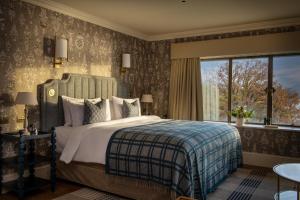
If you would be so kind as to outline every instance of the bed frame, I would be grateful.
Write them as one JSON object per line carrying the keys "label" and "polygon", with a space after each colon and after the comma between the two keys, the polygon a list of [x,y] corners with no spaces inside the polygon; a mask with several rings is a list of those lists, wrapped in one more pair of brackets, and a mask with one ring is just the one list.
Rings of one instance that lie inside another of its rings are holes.
{"label": "bed frame", "polygon": [[[61,80],[50,80],[45,83],[38,86],[38,92],[40,107],[40,129],[43,131],[47,131],[54,127],[64,125],[64,114],[62,104],[61,95],[64,95],[77,98],[93,98],[100,97],[109,99],[113,96],[128,97],[128,90],[125,85],[117,81],[116,78],[76,74],[64,74]],[[125,177],[114,176],[106,174],[104,165],[90,163],[72,162],[69,164],[65,164],[59,161],[57,163],[57,173],[58,177],[64,179],[97,189],[133,199],[162,199],[167,200],[176,198],[176,194],[167,187],[151,182]]]}
{"label": "bed frame", "polygon": [[113,96],[128,97],[128,91],[124,83],[118,83],[116,79],[111,77],[106,77],[86,75],[76,74],[64,74],[61,80],[54,79],[50,80],[45,83],[38,86],[38,94],[40,106],[40,129],[43,131],[48,131],[53,127],[60,126],[64,124],[64,114],[62,104],[61,96],[63,95],[76,98],[94,98],[98,97],[105,98],[109,98],[109,99]]}

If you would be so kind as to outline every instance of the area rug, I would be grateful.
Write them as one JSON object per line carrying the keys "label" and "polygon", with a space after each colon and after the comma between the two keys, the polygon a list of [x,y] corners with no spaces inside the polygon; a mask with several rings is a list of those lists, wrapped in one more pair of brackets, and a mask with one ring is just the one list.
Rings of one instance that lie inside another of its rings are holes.
{"label": "area rug", "polygon": [[[276,177],[270,169],[260,168],[251,169],[249,168],[240,168],[234,173],[230,176],[218,187],[216,191],[209,194],[207,200],[269,200],[274,199],[274,195],[276,191]],[[76,191],[62,196],[54,199],[55,200],[128,200],[127,198],[121,197],[107,193],[87,188],[83,188]],[[282,179],[281,184],[281,189],[290,189],[294,186],[292,184]]]}

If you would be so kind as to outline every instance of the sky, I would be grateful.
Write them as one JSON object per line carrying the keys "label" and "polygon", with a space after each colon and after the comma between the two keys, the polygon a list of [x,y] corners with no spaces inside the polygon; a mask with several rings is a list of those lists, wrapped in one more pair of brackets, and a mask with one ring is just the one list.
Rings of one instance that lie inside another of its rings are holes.
{"label": "sky", "polygon": [[[215,76],[217,71],[219,70],[219,67],[224,65],[228,63],[228,60],[215,60],[213,61],[201,61],[201,70],[202,80],[204,81],[208,78],[208,80],[211,76]],[[207,77],[208,75],[209,77]]]}
{"label": "sky", "polygon": [[273,63],[273,81],[277,81],[283,85],[283,86],[299,93],[300,93],[300,56],[281,56],[283,57],[278,57],[274,58]]}

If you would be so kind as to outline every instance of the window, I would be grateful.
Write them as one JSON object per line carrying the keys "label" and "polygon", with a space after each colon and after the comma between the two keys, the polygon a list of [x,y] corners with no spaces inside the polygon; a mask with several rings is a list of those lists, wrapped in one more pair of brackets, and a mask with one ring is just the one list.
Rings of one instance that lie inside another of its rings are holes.
{"label": "window", "polygon": [[273,62],[273,85],[274,91],[273,98],[272,111],[273,111],[272,115],[272,119],[273,123],[280,124],[289,125],[293,124],[294,125],[300,125],[300,56],[282,56],[280,57],[274,57]]}
{"label": "window", "polygon": [[245,106],[249,109],[254,111],[254,117],[248,120],[250,121],[248,122],[263,123],[266,116],[267,110],[267,95],[265,91],[268,85],[268,58],[252,58],[248,59],[234,59],[232,62],[232,89],[231,94],[232,104],[232,108],[239,106]]}
{"label": "window", "polygon": [[201,60],[201,69],[203,96],[203,104],[204,120],[235,122],[235,119],[227,115],[231,110],[237,106],[247,106],[247,109],[254,110],[254,117],[248,120],[249,123],[258,123],[262,124],[266,121],[272,121],[273,124],[286,125],[293,125],[300,126],[300,55],[283,55],[279,56],[250,57],[246,58],[232,58],[213,60]]}
{"label": "window", "polygon": [[204,120],[219,121],[227,121],[228,103],[228,67],[229,65],[228,60],[216,60],[214,61],[205,61],[201,62],[202,87],[203,101],[203,112]]}

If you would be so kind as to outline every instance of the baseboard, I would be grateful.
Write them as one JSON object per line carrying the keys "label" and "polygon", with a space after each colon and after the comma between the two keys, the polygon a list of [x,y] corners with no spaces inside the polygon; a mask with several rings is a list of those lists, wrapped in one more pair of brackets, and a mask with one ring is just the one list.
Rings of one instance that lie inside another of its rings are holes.
{"label": "baseboard", "polygon": [[243,154],[244,164],[248,165],[266,167],[271,168],[276,165],[282,163],[300,163],[300,158],[292,157],[281,156],[275,155],[258,153],[250,152],[243,152]]}

